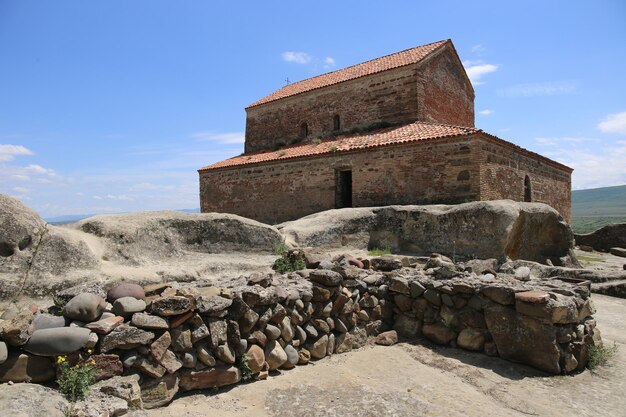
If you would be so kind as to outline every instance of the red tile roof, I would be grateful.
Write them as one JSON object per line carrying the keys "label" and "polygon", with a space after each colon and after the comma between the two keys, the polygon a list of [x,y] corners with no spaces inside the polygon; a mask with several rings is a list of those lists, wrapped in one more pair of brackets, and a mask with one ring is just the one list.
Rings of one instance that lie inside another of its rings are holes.
{"label": "red tile roof", "polygon": [[201,168],[199,172],[223,168],[297,158],[357,150],[395,144],[458,136],[481,132],[480,129],[432,123],[416,122],[405,126],[384,128],[376,131],[363,134],[351,134],[334,137],[322,140],[319,144],[308,142],[288,146],[275,151],[252,153],[235,157]]}
{"label": "red tile roof", "polygon": [[324,74],[287,85],[263,98],[251,104],[247,108],[253,107],[273,101],[305,92],[380,72],[391,69],[416,63],[422,60],[434,51],[451,40],[444,40],[409,49],[389,55],[378,58],[329,73]]}

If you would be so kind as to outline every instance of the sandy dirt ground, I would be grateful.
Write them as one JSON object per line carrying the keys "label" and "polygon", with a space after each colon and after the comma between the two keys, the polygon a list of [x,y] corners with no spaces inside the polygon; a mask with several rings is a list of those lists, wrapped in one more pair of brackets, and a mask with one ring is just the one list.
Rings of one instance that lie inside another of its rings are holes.
{"label": "sandy dirt ground", "polygon": [[438,347],[421,340],[400,343],[392,347],[368,346],[356,351],[331,357],[300,367],[273,375],[266,381],[243,384],[213,393],[192,393],[180,397],[167,407],[147,412],[150,417],[253,416],[291,417],[300,416],[495,416],[626,416],[626,306],[626,300],[593,295],[598,311],[596,315],[606,344],[619,346],[617,353],[609,365],[572,376],[549,376],[526,366],[455,349]]}

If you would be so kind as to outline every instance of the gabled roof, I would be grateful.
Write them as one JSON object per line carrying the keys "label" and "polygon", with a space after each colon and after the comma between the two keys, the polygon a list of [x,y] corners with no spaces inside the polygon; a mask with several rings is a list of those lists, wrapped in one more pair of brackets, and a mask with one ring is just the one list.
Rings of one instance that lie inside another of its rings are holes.
{"label": "gabled roof", "polygon": [[437,49],[447,43],[452,41],[448,39],[420,46],[371,60],[332,72],[289,84],[257,101],[248,106],[247,108],[253,107],[287,97],[328,86],[355,79],[372,74],[420,62]]}
{"label": "gabled roof", "polygon": [[251,153],[235,157],[201,168],[200,172],[223,168],[247,165],[273,161],[344,152],[395,144],[466,135],[482,131],[480,129],[432,123],[416,122],[404,126],[384,128],[370,133],[360,134],[351,134],[333,137],[323,140],[319,143],[303,143],[287,146],[275,151]]}

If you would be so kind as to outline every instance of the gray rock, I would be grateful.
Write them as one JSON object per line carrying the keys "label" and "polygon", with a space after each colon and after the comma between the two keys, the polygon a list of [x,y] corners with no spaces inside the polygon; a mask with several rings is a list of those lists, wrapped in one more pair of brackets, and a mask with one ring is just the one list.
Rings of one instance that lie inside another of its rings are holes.
{"label": "gray rock", "polygon": [[312,282],[331,287],[336,286],[341,284],[344,278],[337,272],[331,270],[325,269],[317,269],[310,272],[309,278]]}
{"label": "gray rock", "polygon": [[141,400],[142,398],[144,408],[151,409],[164,406],[171,402],[173,398],[179,390],[179,376],[176,372],[175,374],[169,374],[157,379],[146,378],[141,385]]}
{"label": "gray rock", "polygon": [[100,347],[100,351],[103,353],[107,352],[113,349],[131,349],[141,345],[149,345],[155,337],[154,333],[145,331],[129,325],[125,324],[118,327],[108,334],[102,337]]}
{"label": "gray rock", "polygon": [[5,362],[0,365],[0,382],[28,382],[39,383],[48,382],[54,380],[56,373],[54,368],[53,361],[49,358],[40,356],[24,354],[11,353]]}
{"label": "gray rock", "polygon": [[192,303],[189,298],[181,296],[172,296],[168,297],[162,297],[152,301],[151,306],[151,313],[161,316],[173,316],[182,314],[188,311],[192,308]]}
{"label": "gray rock", "polygon": [[264,351],[265,355],[265,359],[268,365],[270,371],[275,370],[281,367],[288,360],[288,356],[282,347],[274,340],[270,340],[267,344]]}
{"label": "gray rock", "polygon": [[196,351],[198,360],[207,366],[212,367],[216,365],[216,361],[209,348],[201,343],[196,346]]}
{"label": "gray rock", "polygon": [[327,355],[328,341],[328,335],[325,334],[318,339],[318,340],[313,343],[307,345],[307,349],[310,353],[312,358],[318,359],[322,359]]}
{"label": "gray rock", "polygon": [[64,355],[78,350],[84,347],[87,343],[91,332],[89,329],[76,327],[62,327],[38,330],[34,332],[28,342],[24,347],[25,351],[41,356],[55,356]]}
{"label": "gray rock", "polygon": [[562,219],[558,212],[547,205],[539,203],[524,203],[507,200],[494,201],[479,201],[456,205],[416,206],[394,206],[367,208],[355,208],[341,211],[331,210],[311,215],[280,225],[288,244],[300,247],[314,247],[320,249],[344,246],[347,241],[354,247],[364,250],[373,245],[385,246],[388,241],[399,242],[391,249],[452,254],[451,242],[455,241],[454,250],[456,256],[485,259],[493,258],[503,261],[507,258],[529,260],[546,264],[548,259],[569,265],[563,266],[576,266],[577,262],[572,253],[574,237],[569,225]]}
{"label": "gray rock", "polygon": [[165,318],[140,312],[133,314],[131,321],[132,325],[142,329],[155,330],[167,330],[169,327],[169,323]]}
{"label": "gray rock", "polygon": [[27,342],[31,334],[32,327],[30,325],[34,315],[28,310],[22,310],[9,320],[4,321],[0,327],[0,338],[12,346],[22,346]]}
{"label": "gray rock", "polygon": [[69,301],[65,306],[63,310],[64,317],[85,322],[89,322],[97,320],[103,312],[106,304],[106,301],[101,297],[97,295],[89,293],[84,293],[76,296]]}
{"label": "gray rock", "polygon": [[297,350],[291,345],[286,345],[284,349],[284,353],[285,352],[287,356],[287,360],[283,363],[282,368],[286,369],[290,369],[296,366],[299,360],[299,354]]}
{"label": "gray rock", "polygon": [[412,298],[416,298],[423,294],[425,290],[425,288],[420,282],[416,281],[411,281],[410,284],[410,295]]}
{"label": "gray rock", "polygon": [[2,407],[2,415],[8,417],[67,417],[65,410],[69,409],[69,404],[62,394],[57,390],[37,384],[23,383],[10,385],[4,383],[0,389],[0,403]]}
{"label": "gray rock", "polygon": [[233,300],[217,295],[208,297],[206,296],[199,296],[196,300],[197,309],[199,313],[208,315],[213,316],[217,314],[218,317],[223,317],[218,314],[229,308],[233,302]]}
{"label": "gray rock", "polygon": [[236,359],[234,350],[227,344],[219,345],[215,351],[215,355],[218,359],[227,364],[234,364]]}
{"label": "gray rock", "polygon": [[112,312],[119,316],[126,317],[131,315],[134,313],[143,312],[146,308],[146,304],[144,300],[131,297],[121,297],[116,300],[113,304]]}
{"label": "gray rock", "polygon": [[31,333],[37,330],[53,328],[64,327],[67,325],[65,317],[61,316],[57,316],[49,314],[36,314],[31,323]]}
{"label": "gray rock", "polygon": [[530,268],[525,266],[520,266],[522,267],[517,268],[514,275],[516,279],[523,281],[529,281],[531,278],[531,272]]}
{"label": "gray rock", "polygon": [[560,351],[556,339],[556,327],[551,325],[543,324],[536,320],[516,313],[514,309],[501,305],[495,304],[485,309],[485,318],[489,332],[491,333],[499,354],[503,358],[528,364],[551,373],[558,374],[561,370],[559,363],[560,357]]}
{"label": "gray rock", "polygon": [[281,334],[281,330],[277,327],[273,325],[269,324],[267,324],[264,332],[270,340],[275,340],[279,338]]}

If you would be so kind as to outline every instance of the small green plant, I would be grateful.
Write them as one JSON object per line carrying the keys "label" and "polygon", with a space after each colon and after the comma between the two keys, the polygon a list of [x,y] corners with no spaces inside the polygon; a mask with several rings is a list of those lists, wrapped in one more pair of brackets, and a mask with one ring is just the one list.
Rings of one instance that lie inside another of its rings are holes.
{"label": "small green plant", "polygon": [[391,254],[391,250],[388,248],[373,248],[369,250],[368,253],[371,256],[379,256]]}
{"label": "small green plant", "polygon": [[317,145],[321,144],[322,141],[321,138],[318,137],[312,140],[313,145],[314,144]]}
{"label": "small green plant", "polygon": [[290,251],[284,242],[281,242],[274,246],[274,252],[279,258],[273,263],[272,269],[281,274],[288,272],[292,272],[304,269],[306,268],[306,264],[303,253],[300,251]]}
{"label": "small green plant", "polygon": [[278,156],[281,157],[286,155],[286,151],[280,151],[279,153],[278,151]]}
{"label": "small green plant", "polygon": [[56,307],[60,310],[63,310],[68,301],[68,299],[61,297],[55,294],[53,297],[53,302]]}
{"label": "small green plant", "polygon": [[95,362],[91,359],[90,361],[70,366],[67,362],[66,356],[60,356],[56,359],[60,369],[60,374],[56,382],[58,383],[59,389],[69,401],[73,402],[84,399],[89,392],[90,386],[95,382],[94,369]]}
{"label": "small green plant", "polygon": [[600,366],[606,365],[615,355],[618,349],[617,345],[614,341],[613,346],[607,347],[603,343],[589,347],[589,358],[587,366],[592,370]]}
{"label": "small green plant", "polygon": [[336,152],[338,151],[338,147],[335,145],[333,145],[329,148],[331,152]]}
{"label": "small green plant", "polygon": [[249,359],[246,353],[243,353],[238,359],[236,365],[237,367],[240,371],[241,376],[241,380],[245,382],[246,381],[250,380],[252,377],[252,373],[251,369],[249,365]]}

